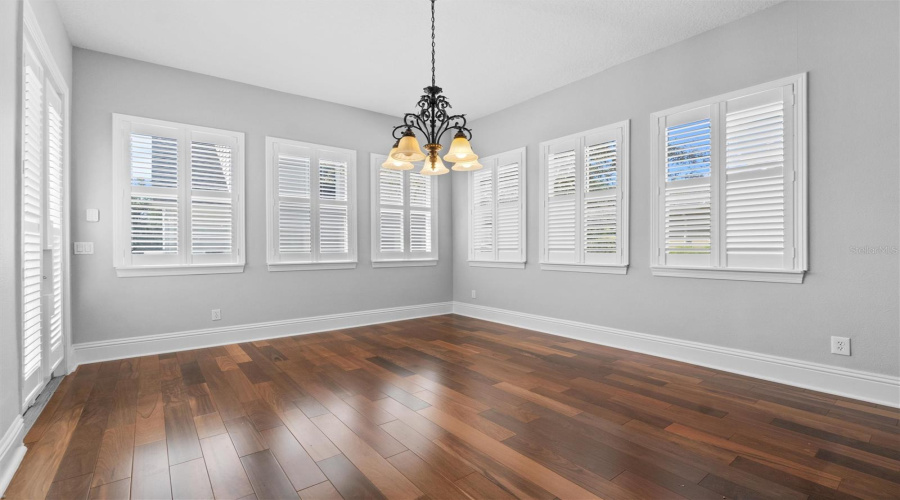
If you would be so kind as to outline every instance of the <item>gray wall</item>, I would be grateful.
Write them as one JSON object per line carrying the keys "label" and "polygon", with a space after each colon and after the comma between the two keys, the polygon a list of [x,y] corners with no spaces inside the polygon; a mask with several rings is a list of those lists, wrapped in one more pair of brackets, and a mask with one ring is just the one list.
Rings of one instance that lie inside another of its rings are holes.
{"label": "gray wall", "polygon": [[[467,264],[465,176],[454,176],[454,300],[477,304],[886,374],[900,374],[900,325],[898,321],[900,258],[896,255],[858,255],[850,252],[850,246],[899,245],[898,108],[900,104],[898,2],[791,2],[780,5],[597,74],[474,122],[475,147],[484,156],[527,145],[528,233],[528,262],[525,270],[473,268]],[[650,273],[649,113],[802,72],[809,72],[809,272],[803,285],[656,277]],[[631,266],[626,276],[545,271],[539,269],[539,142],[626,119],[631,119]],[[831,334],[852,337],[852,357],[829,354]],[[469,298],[472,289],[477,290],[478,300]]]}
{"label": "gray wall", "polygon": [[[77,48],[74,59],[75,91],[73,133],[73,241],[94,241],[95,254],[72,257],[73,343],[78,343],[398,306],[450,301],[452,278],[450,207],[450,180],[439,180],[439,264],[435,267],[393,268],[372,269],[370,262],[370,152],[385,154],[392,144],[390,133],[395,117]],[[159,277],[117,278],[112,263],[112,222],[111,116],[114,112],[244,132],[246,136],[246,232],[247,266],[242,274]],[[265,167],[264,142],[267,135],[357,150],[358,154],[358,240],[359,266],[354,270],[268,272],[266,266]],[[84,222],[85,208],[100,208],[100,223]],[[210,322],[210,309],[222,309],[222,321]]]}
{"label": "gray wall", "polygon": [[[0,1],[0,236],[0,297],[0,437],[4,434],[20,410],[20,290],[19,261],[19,166],[18,151],[20,138],[19,125],[21,81],[21,49],[23,5],[21,0]],[[55,3],[42,0],[32,3],[33,11],[54,59],[70,88],[72,81],[72,47],[62,23]],[[0,471],[5,464],[0,463]]]}

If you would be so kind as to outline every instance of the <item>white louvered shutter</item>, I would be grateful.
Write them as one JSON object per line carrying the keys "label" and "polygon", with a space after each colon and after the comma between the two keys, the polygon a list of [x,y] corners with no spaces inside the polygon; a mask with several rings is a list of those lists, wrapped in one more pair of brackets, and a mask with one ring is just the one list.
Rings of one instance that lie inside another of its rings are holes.
{"label": "white louvered shutter", "polygon": [[233,137],[191,131],[190,136],[190,221],[191,263],[231,262],[235,260],[237,230],[236,225],[235,206],[240,202],[234,186],[234,158],[237,142]]}
{"label": "white louvered shutter", "polygon": [[411,259],[421,259],[431,257],[437,252],[433,247],[432,223],[433,211],[433,203],[432,196],[434,179],[430,176],[425,176],[413,171],[408,171],[409,187],[409,250]]}
{"label": "white louvered shutter", "polygon": [[319,150],[317,156],[317,174],[314,178],[315,183],[314,190],[317,194],[318,216],[316,227],[318,244],[318,261],[347,261],[350,256],[349,203],[348,161],[343,155],[325,150]]}
{"label": "white louvered shutter", "polygon": [[497,259],[501,261],[520,261],[525,259],[522,250],[522,234],[521,205],[523,194],[521,190],[522,167],[518,161],[510,162],[501,156],[496,169],[496,235]]}
{"label": "white louvered shutter", "polygon": [[380,168],[380,163],[376,162],[378,181],[378,190],[377,194],[378,200],[378,245],[377,252],[380,257],[387,259],[397,259],[402,258],[405,252],[405,193],[406,186],[405,179],[407,175],[404,171],[391,170]]}
{"label": "white louvered shutter", "polygon": [[23,91],[22,165],[21,208],[22,253],[22,346],[23,394],[28,398],[42,386],[44,378],[42,367],[43,348],[42,313],[43,197],[43,180],[45,140],[45,90],[42,67],[27,50],[25,56]]}
{"label": "white louvered shutter", "polygon": [[473,201],[472,212],[472,238],[473,252],[472,257],[476,260],[491,260],[495,258],[494,251],[495,247],[494,240],[494,216],[495,202],[494,183],[495,169],[490,166],[486,167],[471,174],[473,179],[472,197]]}
{"label": "white louvered shutter", "polygon": [[618,173],[619,157],[618,145],[621,141],[621,131],[589,136],[585,138],[583,165],[582,240],[583,264],[616,264],[620,262],[621,245],[618,239],[620,224],[620,194]]}
{"label": "white louvered shutter", "polygon": [[49,364],[45,373],[54,369],[63,357],[63,274],[62,269],[63,249],[63,172],[64,150],[64,128],[62,102],[55,90],[47,93],[47,115],[46,202],[46,225],[45,244],[50,257],[48,277],[49,286],[45,293],[44,305],[46,309],[44,313],[49,340]]}
{"label": "white louvered shutter", "polygon": [[792,143],[784,132],[791,129],[793,113],[785,111],[792,103],[792,86],[787,86],[727,101],[725,105],[725,182],[723,232],[726,266],[739,268],[788,269],[793,267],[792,229],[791,224],[792,191],[785,179],[785,165],[792,165]]}
{"label": "white louvered shutter", "polygon": [[304,261],[312,261],[313,251],[312,187],[312,150],[308,148],[275,144],[274,176],[275,180],[275,239],[274,250],[279,260]]}
{"label": "white louvered shutter", "polygon": [[578,140],[573,141],[563,141],[553,144],[547,152],[546,177],[545,249],[545,261],[555,263],[576,263],[578,214],[576,207],[578,198],[577,159]]}
{"label": "white louvered shutter", "polygon": [[130,177],[130,186],[126,193],[128,206],[129,254],[131,263],[139,265],[178,264],[182,228],[179,201],[179,194],[182,182],[179,164],[181,153],[181,134],[178,129],[131,123],[127,152]]}
{"label": "white louvered shutter", "polygon": [[717,232],[713,222],[712,206],[716,203],[712,188],[715,184],[713,164],[716,151],[713,135],[714,125],[710,117],[715,115],[710,106],[700,108],[669,116],[665,120],[663,132],[664,153],[660,158],[664,166],[661,170],[662,182],[660,209],[662,213],[660,228],[662,261],[668,265],[679,265],[705,267],[712,265],[712,244]]}

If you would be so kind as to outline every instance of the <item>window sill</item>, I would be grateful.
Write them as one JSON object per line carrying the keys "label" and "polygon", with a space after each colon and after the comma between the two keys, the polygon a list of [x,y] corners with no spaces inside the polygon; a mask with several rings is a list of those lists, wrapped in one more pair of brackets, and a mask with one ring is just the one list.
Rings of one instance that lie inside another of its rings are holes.
{"label": "window sill", "polygon": [[585,264],[563,264],[541,263],[541,270],[590,273],[610,274],[627,275],[627,265],[607,265]]}
{"label": "window sill", "polygon": [[523,269],[525,268],[525,262],[492,261],[485,261],[469,260],[468,262],[471,267],[485,267],[500,268]]}
{"label": "window sill", "polygon": [[436,259],[414,259],[410,260],[386,260],[372,261],[372,268],[386,268],[409,267],[422,267],[437,266],[438,260]]}
{"label": "window sill", "polygon": [[295,262],[277,263],[268,263],[268,271],[273,272],[300,271],[327,270],[350,269],[354,269],[358,266],[356,261],[338,261],[334,262],[313,262],[299,263]]}
{"label": "window sill", "polygon": [[653,276],[677,277],[707,279],[787,283],[799,284],[803,282],[805,271],[774,271],[739,269],[681,268],[667,267],[651,267]]}
{"label": "window sill", "polygon": [[213,274],[243,273],[245,264],[188,265],[162,266],[116,267],[117,277],[123,278],[138,277],[166,276]]}

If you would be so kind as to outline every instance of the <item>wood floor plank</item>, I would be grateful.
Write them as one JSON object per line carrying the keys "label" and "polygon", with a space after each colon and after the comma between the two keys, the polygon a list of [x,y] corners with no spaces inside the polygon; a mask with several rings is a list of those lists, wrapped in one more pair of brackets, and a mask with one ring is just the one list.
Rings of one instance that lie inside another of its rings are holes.
{"label": "wood floor plank", "polygon": [[239,417],[239,418],[223,422],[233,442],[239,456],[244,456],[264,450],[268,448],[267,444],[258,431],[247,417]]}
{"label": "wood floor plank", "polygon": [[88,498],[91,490],[91,473],[53,482],[44,500],[84,500]]}
{"label": "wood floor plank", "polygon": [[92,487],[114,482],[131,477],[135,426],[131,425],[108,428],[103,435],[98,458],[93,474]]}
{"label": "wood floor plank", "polygon": [[214,500],[214,498],[207,471],[207,468],[203,458],[193,460],[174,465],[170,467],[170,474],[173,500]]}
{"label": "wood floor plank", "polygon": [[298,492],[301,500],[343,500],[343,498],[330,481],[326,481],[305,489]]}
{"label": "wood floor plank", "polygon": [[327,476],[332,484],[344,499],[384,499],[388,498],[356,467],[343,455],[339,454],[319,463],[322,470]]}
{"label": "wood floor plank", "polygon": [[104,484],[91,489],[89,500],[126,500],[130,498],[131,494],[131,479],[129,478],[110,483]]}
{"label": "wood floor plank", "polygon": [[299,491],[327,480],[314,461],[285,426],[279,426],[261,432],[270,449],[295,489]]}
{"label": "wood floor plank", "polygon": [[[423,493],[388,462],[375,450],[359,437],[337,417],[329,414],[316,417],[311,420],[341,451],[362,473],[367,476],[383,494],[389,498],[406,499],[416,499]],[[341,487],[329,476],[340,492]]]}
{"label": "wood floor plank", "polygon": [[465,494],[449,480],[435,471],[430,466],[411,451],[408,450],[388,458],[388,462],[392,465],[411,481],[414,485],[424,492],[429,498],[439,500],[452,500],[460,498]]}
{"label": "wood floor plank", "polygon": [[200,439],[228,432],[223,421],[217,412],[215,412],[194,417],[194,422],[198,437]]}
{"label": "wood floor plank", "polygon": [[238,455],[228,434],[220,434],[200,440],[211,486],[217,500],[241,498],[253,494],[253,490],[241,463]]}
{"label": "wood floor plank", "polygon": [[165,405],[165,417],[166,439],[168,450],[169,464],[174,465],[201,457],[202,453],[200,449],[198,436],[195,427],[189,404],[185,402]]}
{"label": "wood floor plank", "polygon": [[264,450],[240,458],[246,471],[257,497],[261,499],[281,499],[300,498],[287,478],[270,450]]}
{"label": "wood floor plank", "polygon": [[168,457],[166,446],[166,441],[158,441],[135,447],[134,452],[131,491],[131,500],[150,500],[171,499],[171,492]]}

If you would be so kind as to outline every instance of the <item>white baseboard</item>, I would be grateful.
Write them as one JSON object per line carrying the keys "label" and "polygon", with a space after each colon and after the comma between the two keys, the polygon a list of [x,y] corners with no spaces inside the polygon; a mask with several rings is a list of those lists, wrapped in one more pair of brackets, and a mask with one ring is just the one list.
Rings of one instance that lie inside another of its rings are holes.
{"label": "white baseboard", "polygon": [[452,301],[336,314],[293,319],[160,334],[146,336],[73,344],[75,365],[111,360],[237,343],[334,330],[452,313]]}
{"label": "white baseboard", "polygon": [[900,377],[871,373],[776,356],[606,327],[573,321],[466,303],[457,301],[453,303],[453,312],[461,315],[557,335],[583,341],[620,348],[789,385],[894,407],[900,407]]}
{"label": "white baseboard", "polygon": [[23,443],[23,431],[24,423],[21,415],[17,415],[9,427],[0,439],[0,496],[2,496],[13,477],[21,462],[27,450]]}

